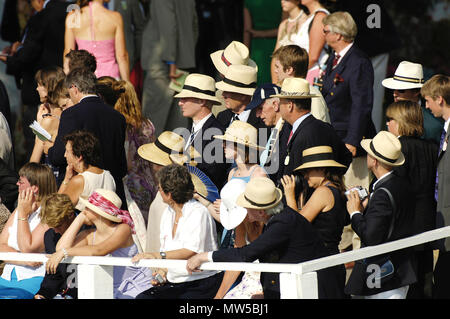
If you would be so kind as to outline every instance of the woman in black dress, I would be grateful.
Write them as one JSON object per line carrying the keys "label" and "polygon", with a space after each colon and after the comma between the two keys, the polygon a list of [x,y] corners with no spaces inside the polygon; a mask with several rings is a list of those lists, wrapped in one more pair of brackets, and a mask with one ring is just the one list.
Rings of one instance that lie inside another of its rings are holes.
{"label": "woman in black dress", "polygon": [[[415,201],[414,210],[411,215],[414,220],[414,234],[418,234],[426,231],[432,230],[436,228],[436,201],[434,196],[435,188],[438,151],[438,146],[432,141],[426,140],[421,137],[424,131],[423,124],[423,116],[420,105],[415,102],[407,101],[400,101],[390,104],[386,111],[387,123],[388,130],[395,135],[398,136],[402,146],[402,152],[405,157],[405,163],[394,170],[395,174],[405,177],[409,182],[410,187],[411,199]],[[417,274],[418,278],[418,282],[409,287],[407,298],[431,298],[432,277],[433,265],[433,246],[429,243],[415,247],[418,264]]]}

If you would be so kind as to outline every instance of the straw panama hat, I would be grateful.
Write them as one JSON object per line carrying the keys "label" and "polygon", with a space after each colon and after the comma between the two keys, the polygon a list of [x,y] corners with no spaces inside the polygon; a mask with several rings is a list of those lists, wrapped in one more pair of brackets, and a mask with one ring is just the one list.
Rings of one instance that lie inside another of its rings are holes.
{"label": "straw panama hat", "polygon": [[281,201],[282,197],[282,191],[278,188],[277,188],[272,180],[266,177],[255,177],[248,182],[244,192],[238,197],[236,203],[240,206],[247,208],[260,209],[262,210],[271,208],[276,206]]}
{"label": "straw panama hat", "polygon": [[229,141],[250,147],[251,148],[263,150],[261,149],[265,149],[257,144],[257,129],[250,124],[238,120],[234,120],[226,130],[224,135],[214,135],[213,138]]}
{"label": "straw panama hat", "polygon": [[[185,144],[183,137],[171,131],[166,131],[161,133],[155,142],[142,145],[138,148],[138,153],[142,158],[158,165],[166,166],[174,163],[182,165],[188,160],[188,156],[183,153]],[[191,159],[202,157],[193,147],[189,147]]]}
{"label": "straw panama hat", "polygon": [[249,50],[246,45],[240,42],[236,41],[232,41],[224,50],[220,50],[216,51],[210,55],[212,61],[215,67],[220,73],[224,75],[227,69],[230,65],[247,65],[257,70],[257,64],[253,60],[249,58]]}
{"label": "straw panama hat", "polygon": [[212,77],[202,74],[194,73],[188,75],[185,81],[181,92],[174,96],[176,98],[194,98],[205,99],[211,101],[215,104],[219,105],[221,103],[217,98],[215,94],[216,90],[215,85],[215,81]]}
{"label": "straw panama hat", "polygon": [[301,165],[294,169],[294,171],[299,170],[310,168],[332,167],[341,168],[346,170],[347,168],[345,165],[341,164],[334,160],[334,157],[332,147],[328,146],[318,146],[305,149],[302,153],[302,165]]}
{"label": "straw panama hat", "polygon": [[220,222],[225,229],[230,230],[236,228],[245,218],[247,214],[247,209],[237,205],[236,201],[239,195],[243,193],[246,187],[247,183],[240,179],[232,179],[225,184],[220,193],[221,200],[220,209]]}
{"label": "straw panama hat", "polygon": [[274,97],[290,99],[306,99],[310,98],[319,97],[319,96],[310,93],[310,85],[308,81],[302,78],[286,78],[283,82],[281,88],[281,93],[274,95],[269,96]]}
{"label": "straw panama hat", "polygon": [[253,96],[255,90],[257,86],[257,70],[249,66],[243,65],[230,65],[227,69],[223,80],[216,83],[216,88],[223,91],[238,93],[240,94]]}
{"label": "straw panama hat", "polygon": [[381,162],[387,165],[392,166],[401,166],[405,161],[404,155],[401,151],[401,144],[398,138],[393,134],[387,131],[381,131],[372,139],[364,139],[361,141],[361,145],[366,152]]}
{"label": "straw panama hat", "polygon": [[398,66],[393,77],[391,78],[387,78],[382,81],[382,85],[387,88],[395,90],[421,88],[424,83],[423,73],[423,69],[421,64],[414,63],[406,61],[402,61]]}
{"label": "straw panama hat", "polygon": [[[121,223],[122,221],[123,220],[118,217],[114,216],[105,211],[100,207],[90,203],[88,199],[81,197],[79,197],[79,201],[83,204],[88,208],[99,215],[107,219],[117,223]],[[110,190],[104,189],[97,189],[93,192],[95,192],[103,197],[110,202],[119,209],[121,208],[122,202],[121,200],[116,193]]]}

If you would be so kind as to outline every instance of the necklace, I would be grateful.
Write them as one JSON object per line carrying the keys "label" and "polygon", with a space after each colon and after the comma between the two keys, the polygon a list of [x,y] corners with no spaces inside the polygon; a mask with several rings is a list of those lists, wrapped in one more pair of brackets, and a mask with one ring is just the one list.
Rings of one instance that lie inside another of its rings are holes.
{"label": "necklace", "polygon": [[299,19],[300,19],[300,18],[303,14],[303,9],[298,16],[292,19],[290,18],[288,18],[288,22],[293,22]]}

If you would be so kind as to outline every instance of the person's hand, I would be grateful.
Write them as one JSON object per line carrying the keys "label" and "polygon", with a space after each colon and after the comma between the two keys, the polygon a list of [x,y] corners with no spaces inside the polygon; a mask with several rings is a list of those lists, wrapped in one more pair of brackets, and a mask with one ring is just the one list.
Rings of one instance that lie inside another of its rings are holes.
{"label": "person's hand", "polygon": [[65,172],[64,182],[67,183],[71,180],[73,176],[77,174],[77,173],[74,169],[73,164],[68,164],[66,168],[66,174]]}
{"label": "person's hand", "polygon": [[345,144],[345,145],[350,152],[351,152],[353,157],[357,156],[356,155],[356,151],[357,151],[356,147],[350,144]]}
{"label": "person's hand", "polygon": [[77,215],[75,219],[78,220],[76,219],[80,220],[81,225],[93,226],[93,223],[89,218],[86,212],[86,210],[84,210],[79,214]]}
{"label": "person's hand", "polygon": [[14,55],[17,51],[17,50],[21,45],[22,43],[18,41],[17,41],[13,43],[10,48],[9,55]]}
{"label": "person's hand", "polygon": [[27,266],[35,268],[40,267],[42,264],[42,262],[38,262],[28,261],[29,262],[25,262],[24,265]]}
{"label": "person's hand", "polygon": [[0,55],[0,61],[5,62],[6,64],[7,58],[6,56]]}
{"label": "person's hand", "polygon": [[286,198],[291,198],[295,199],[295,177],[292,175],[284,175],[281,179],[282,187],[283,185],[284,193]]}
{"label": "person's hand", "polygon": [[193,196],[193,198],[200,202],[202,204],[206,207],[208,208],[212,203],[200,195],[196,192],[195,192]]}
{"label": "person's hand", "polygon": [[37,294],[34,296],[34,299],[46,299],[44,296]]}
{"label": "person's hand", "polygon": [[[167,274],[164,270],[159,268],[159,269],[152,273],[153,279],[150,281],[153,286],[159,286],[164,285],[167,281]],[[157,279],[157,278],[161,279],[161,281]]]}
{"label": "person's hand", "polygon": [[161,257],[159,253],[153,252],[149,252],[151,253],[140,253],[131,258],[131,262],[136,263],[137,263],[142,259],[160,259]]}
{"label": "person's hand", "polygon": [[220,214],[220,211],[221,199],[217,199],[213,204],[213,207],[216,213],[219,214]]}
{"label": "person's hand", "polygon": [[28,217],[33,211],[34,198],[34,194],[32,188],[30,187],[19,193],[18,200],[17,212],[19,218],[28,218]]}
{"label": "person's hand", "polygon": [[179,85],[176,80],[182,76],[182,73],[177,73],[177,66],[174,64],[170,64],[169,73],[169,77],[172,82]]}
{"label": "person's hand", "polygon": [[202,264],[207,261],[207,254],[205,251],[204,253],[200,253],[195,255],[188,259],[186,265],[186,269],[191,276],[192,272],[200,272],[203,270],[198,269],[201,265]]}
{"label": "person's hand", "polygon": [[50,274],[55,274],[56,272],[57,267],[64,257],[64,252],[61,250],[59,250],[51,255],[47,255],[48,259],[46,263],[46,272]]}
{"label": "person's hand", "polygon": [[[347,210],[349,214],[358,211],[362,213],[364,209],[363,205],[361,203],[358,192],[355,190],[353,191],[351,191],[349,195],[347,195],[348,200],[347,201],[346,206],[347,204]],[[366,198],[366,206],[367,204],[368,198],[367,200]]]}

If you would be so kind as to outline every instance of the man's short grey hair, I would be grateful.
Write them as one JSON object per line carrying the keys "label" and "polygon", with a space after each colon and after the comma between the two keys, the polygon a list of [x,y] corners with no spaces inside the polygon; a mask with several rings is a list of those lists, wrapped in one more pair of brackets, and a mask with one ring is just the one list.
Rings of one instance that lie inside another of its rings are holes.
{"label": "man's short grey hair", "polygon": [[327,16],[323,19],[323,24],[329,26],[330,31],[342,35],[345,41],[349,42],[353,42],[356,37],[357,33],[357,26],[355,22],[350,13],[343,11],[339,11],[331,14]]}
{"label": "man's short grey hair", "polygon": [[277,205],[271,208],[265,210],[265,213],[270,216],[272,216],[278,214],[284,210],[284,205],[282,201],[280,201]]}
{"label": "man's short grey hair", "polygon": [[65,85],[68,89],[73,85],[77,87],[80,92],[84,94],[96,94],[96,81],[97,79],[94,73],[84,68],[78,68],[71,70],[65,79]]}

